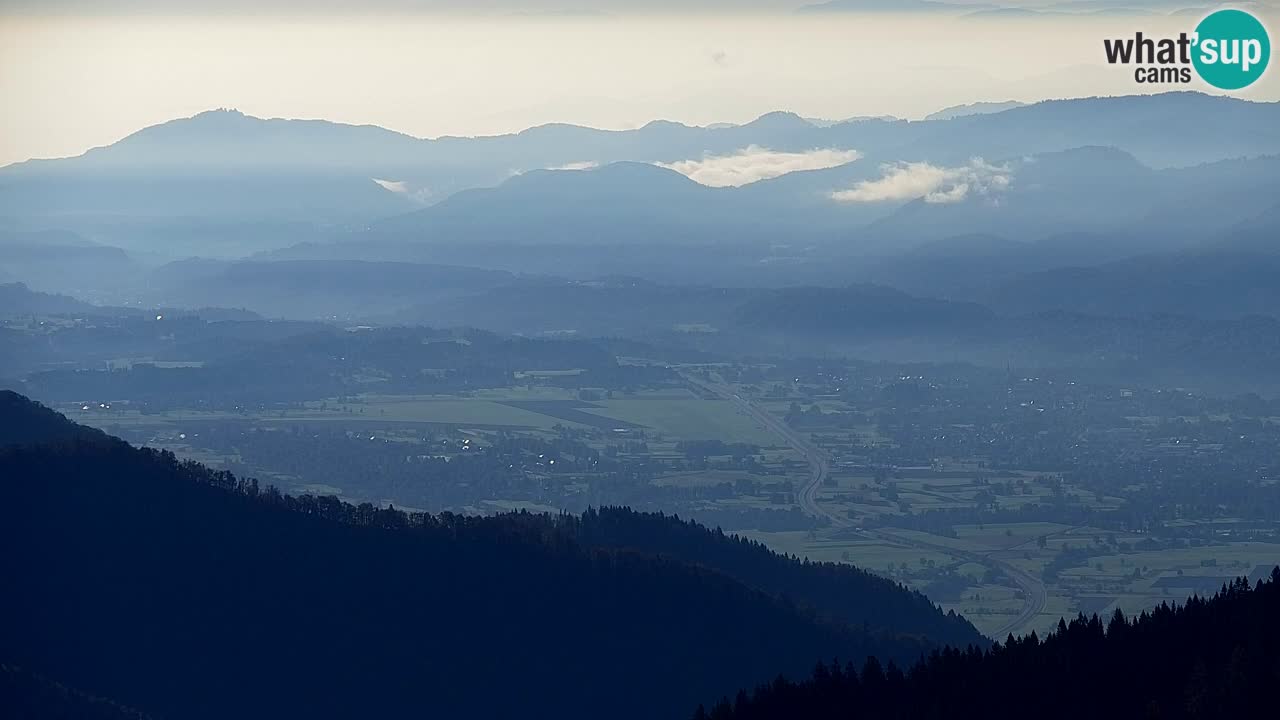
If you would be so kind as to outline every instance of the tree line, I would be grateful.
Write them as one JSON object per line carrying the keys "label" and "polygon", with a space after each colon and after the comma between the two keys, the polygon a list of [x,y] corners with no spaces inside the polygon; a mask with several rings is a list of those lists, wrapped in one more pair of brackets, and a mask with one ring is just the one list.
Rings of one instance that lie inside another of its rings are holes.
{"label": "tree line", "polygon": [[[86,430],[12,393],[0,393],[0,469],[0,545],[24,551],[0,554],[0,575],[14,591],[0,594],[0,660],[151,715],[183,718],[384,717],[412,714],[497,717],[546,712],[572,718],[680,716],[698,703],[781,672],[798,676],[818,657],[868,655],[907,663],[935,646],[924,634],[934,624],[965,635],[967,626],[890,583],[833,568],[802,563],[680,520],[609,509],[582,518],[513,514],[491,517],[419,513],[317,497],[284,495],[274,488]],[[869,624],[877,606],[903,607],[892,629]],[[777,591],[794,577],[807,578],[794,597]],[[865,625],[841,620],[857,609]]]}
{"label": "tree line", "polygon": [[1129,619],[1119,609],[1105,622],[1096,615],[1060,621],[1056,629],[1042,638],[1033,633],[985,648],[942,648],[911,667],[871,658],[862,663],[819,663],[808,680],[795,683],[782,678],[693,713],[695,720],[773,720],[802,717],[813,720],[865,718],[915,720],[965,717],[1002,718],[1053,718],[1110,717],[1178,719],[1236,717],[1274,711],[1276,682],[1280,680],[1280,567],[1252,587],[1244,577],[1231,582],[1210,598],[1191,597],[1182,605],[1165,604]]}

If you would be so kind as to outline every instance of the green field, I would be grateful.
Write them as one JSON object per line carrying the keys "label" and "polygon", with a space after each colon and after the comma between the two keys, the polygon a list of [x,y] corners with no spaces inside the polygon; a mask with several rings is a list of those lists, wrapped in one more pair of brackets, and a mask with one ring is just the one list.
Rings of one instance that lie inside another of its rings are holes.
{"label": "green field", "polygon": [[[956,538],[896,529],[890,535],[1005,561],[1037,577],[1063,547],[1096,548],[1081,564],[1061,570],[1056,580],[1047,583],[1047,603],[1037,619],[1021,630],[1042,633],[1053,628],[1061,616],[1072,617],[1079,613],[1107,615],[1118,608],[1130,614],[1148,610],[1164,602],[1182,601],[1191,593],[1210,594],[1227,578],[1255,574],[1280,562],[1280,546],[1266,543],[1244,542],[1144,551],[1132,547],[1142,537],[1054,523],[1014,523],[955,526]],[[879,540],[840,539],[839,534],[827,529],[813,533],[801,532],[772,533],[756,532],[740,533],[782,552],[819,561],[848,562],[923,590],[930,570],[947,568],[974,581],[958,598],[938,603],[944,608],[964,614],[984,633],[1001,626],[1024,606],[1012,583],[982,584],[985,567],[936,550],[924,550]],[[1118,552],[1100,544],[1104,537],[1116,538],[1121,548]],[[1045,537],[1047,546],[1041,550],[1035,539]]]}
{"label": "green field", "polygon": [[[1225,577],[1258,572],[1256,568],[1280,561],[1280,546],[1261,543],[1230,543],[1152,549],[1147,537],[1047,522],[958,525],[945,535],[889,528],[859,534],[861,519],[973,506],[980,498],[1001,508],[1046,501],[1053,491],[1054,475],[1025,472],[991,473],[969,461],[939,460],[926,467],[896,468],[887,476],[850,463],[834,465],[829,483],[820,488],[816,500],[838,517],[850,517],[853,523],[807,531],[741,533],[780,552],[822,561],[852,563],[917,589],[934,591],[938,582],[960,583],[939,598],[943,607],[965,614],[983,632],[1003,627],[1024,608],[1024,598],[1011,579],[989,571],[1001,562],[1039,579],[1066,547],[1090,553],[1044,580],[1047,601],[1040,615],[1020,632],[1049,630],[1062,615],[1138,611],[1211,589]],[[701,398],[682,388],[632,393],[593,394],[583,401],[574,390],[531,384],[448,396],[393,396],[372,394],[306,403],[303,407],[260,413],[174,411],[143,415],[123,404],[110,408],[63,407],[72,419],[107,429],[129,429],[160,446],[215,466],[238,461],[184,445],[181,435],[203,422],[223,420],[252,421],[261,426],[322,423],[413,439],[415,423],[444,426],[484,444],[495,429],[551,436],[556,425],[572,429],[580,440],[597,449],[617,452],[623,441],[644,440],[623,452],[656,459],[684,461],[679,441],[712,439],[760,446],[760,464],[749,469],[721,465],[668,472],[651,481],[666,492],[687,493],[687,506],[698,510],[794,509],[794,490],[810,473],[801,456],[727,400]],[[517,509],[553,512],[554,506],[487,499],[465,509],[480,513]],[[1113,498],[1097,498],[1079,488],[1070,488],[1074,499],[1102,511],[1116,504]],[[301,479],[272,478],[301,491],[324,493],[338,488],[298,484]],[[721,486],[753,483],[759,490],[724,496]],[[846,441],[850,431],[815,435]],[[769,402],[774,412],[786,413],[788,402]],[[851,431],[866,441],[875,431],[865,428]]]}
{"label": "green field", "polygon": [[[618,426],[634,426],[650,438],[665,437],[674,440],[718,440],[758,444],[765,447],[776,445],[777,439],[726,400],[700,398],[682,388],[614,395],[597,401],[579,402],[574,391],[543,386],[486,389],[464,396],[401,396],[366,394],[340,401],[332,399],[307,402],[304,408],[258,415],[221,412],[172,411],[142,415],[122,403],[110,409],[81,410],[79,406],[61,408],[76,420],[98,426],[166,426],[186,420],[206,420],[255,418],[288,422],[339,420],[349,423],[362,421],[431,423],[467,427],[549,430],[558,424],[611,430],[610,420],[619,421]],[[555,415],[556,408],[573,409],[602,418],[600,422],[588,421],[579,414],[579,422]],[[548,412],[538,412],[541,403]]]}
{"label": "green field", "polygon": [[729,442],[743,442],[766,446],[777,445],[777,439],[754,420],[740,411],[729,401],[700,399],[688,393],[676,394],[642,394],[600,401],[603,409],[591,412],[645,426],[663,434],[686,440],[720,439]]}

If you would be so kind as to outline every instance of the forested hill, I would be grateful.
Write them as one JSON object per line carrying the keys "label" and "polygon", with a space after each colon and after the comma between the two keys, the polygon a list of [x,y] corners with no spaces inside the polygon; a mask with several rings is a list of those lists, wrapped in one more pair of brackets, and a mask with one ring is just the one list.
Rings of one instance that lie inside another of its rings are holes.
{"label": "forested hill", "polygon": [[987,642],[967,619],[952,612],[944,613],[920,592],[847,564],[810,562],[775,554],[762,544],[657,513],[639,513],[626,508],[603,508],[586,512],[580,517],[563,517],[557,526],[572,532],[574,539],[588,546],[630,549],[652,554],[658,554],[716,569],[756,588],[812,608],[837,621],[856,626],[866,624],[904,634],[918,634],[934,644],[958,647],[985,646]]}
{"label": "forested hill", "polygon": [[1251,588],[1246,578],[1236,580],[1209,599],[1191,598],[1183,606],[1164,605],[1129,620],[1118,610],[1106,624],[1096,616],[1065,622],[1042,640],[1033,634],[988,649],[944,650],[907,672],[869,660],[864,666],[820,666],[809,681],[796,684],[779,679],[751,693],[739,692],[735,701],[724,700],[710,711],[698,708],[694,720],[789,720],[796,717],[811,720],[864,718],[916,720],[982,717],[994,719],[1109,717],[1179,719],[1274,715],[1277,684],[1280,680],[1280,567],[1268,579]]}
{"label": "forested hill", "polygon": [[30,672],[22,668],[0,664],[0,707],[4,708],[7,720],[149,720],[146,716],[132,709],[123,707],[111,701],[92,696]]}
{"label": "forested hill", "polygon": [[0,390],[0,447],[32,443],[50,443],[77,439],[107,441],[109,436],[96,429],[80,425],[12,391]]}
{"label": "forested hill", "polygon": [[[136,449],[94,431],[69,432],[79,427],[17,395],[0,397],[0,442],[25,442],[0,450],[0,544],[23,551],[0,554],[0,574],[16,592],[0,593],[0,660],[153,715],[172,718],[385,717],[408,715],[502,717],[553,710],[560,717],[677,717],[704,701],[783,673],[801,677],[820,659],[878,657],[908,664],[930,648],[920,638],[828,622],[793,601],[773,596],[759,577],[744,582],[671,553],[657,555],[624,534],[593,549],[578,540],[595,532],[556,529],[566,521],[519,514],[486,518],[413,514],[308,497],[294,498],[154,450]],[[53,442],[32,444],[37,426],[47,428]],[[914,603],[904,591],[886,589]]]}

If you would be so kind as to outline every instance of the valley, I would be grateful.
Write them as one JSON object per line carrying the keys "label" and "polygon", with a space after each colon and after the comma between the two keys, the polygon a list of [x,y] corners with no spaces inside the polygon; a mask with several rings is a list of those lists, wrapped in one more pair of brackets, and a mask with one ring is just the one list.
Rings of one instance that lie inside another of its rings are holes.
{"label": "valley", "polygon": [[[426,396],[364,393],[305,401],[271,410],[134,409],[126,398],[58,406],[71,418],[145,445],[273,483],[290,492],[323,494],[412,510],[488,513],[516,509],[555,513],[618,504],[691,518],[761,542],[775,551],[819,561],[853,564],[924,592],[947,609],[961,613],[991,637],[1051,630],[1062,615],[1141,611],[1190,593],[1211,591],[1234,575],[1266,575],[1280,542],[1266,518],[1277,502],[1164,514],[1145,498],[1169,480],[1155,469],[1172,461],[1212,467],[1227,462],[1220,438],[1225,429],[1270,421],[1270,411],[1207,398],[1064,383],[972,371],[960,376],[867,376],[886,367],[807,368],[808,377],[788,376],[795,368],[722,364],[670,366],[663,380],[644,388],[563,386],[582,374],[577,370],[516,371],[512,386]],[[1267,424],[1249,438],[1260,479],[1247,484],[1268,497],[1279,495],[1265,451],[1280,441]],[[1136,453],[1152,464],[1145,484],[1112,485],[1094,475]],[[1074,449],[1036,443],[1055,423],[1088,425]],[[990,431],[963,421],[980,417],[993,424]],[[451,485],[433,486],[442,470]]]}
{"label": "valley", "polygon": [[[560,720],[926,720],[1115,717],[1178,720],[1264,715],[1280,669],[1280,109],[1274,73],[1246,93],[1199,81],[1155,93],[1102,61],[1104,30],[1131,23],[1180,29],[1203,9],[1105,0],[998,8],[940,1],[839,0],[802,8],[659,6],[458,7],[380,0],[360,9],[221,3],[210,17],[161,18],[148,0],[117,16],[58,3],[48,17],[0,12],[1,86],[31,101],[0,103],[8,163],[0,167],[0,546],[0,715],[15,720],[226,720],[556,717]],[[111,142],[45,158],[39,141],[113,134]],[[455,135],[414,132],[453,116],[476,121]],[[89,51],[123,36],[114,54]]]}

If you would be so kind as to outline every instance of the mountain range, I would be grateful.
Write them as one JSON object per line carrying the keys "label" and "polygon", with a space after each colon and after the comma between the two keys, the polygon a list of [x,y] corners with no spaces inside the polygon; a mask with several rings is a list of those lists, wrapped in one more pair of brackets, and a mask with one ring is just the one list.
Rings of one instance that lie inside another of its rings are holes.
{"label": "mountain range", "polygon": [[[495,185],[512,174],[582,163],[601,165],[618,162],[672,163],[734,153],[753,146],[794,153],[823,148],[855,149],[873,162],[920,161],[951,165],[975,156],[1000,159],[1094,145],[1118,147],[1153,167],[1182,166],[1215,160],[1280,152],[1280,106],[1191,93],[1168,93],[1159,95],[1053,100],[991,112],[944,116],[921,121],[869,118],[819,126],[790,113],[771,113],[743,125],[709,128],[657,121],[635,130],[607,131],[568,125],[543,125],[515,134],[491,137],[420,139],[381,128],[308,120],[259,119],[228,110],[212,111],[140,130],[118,142],[73,158],[29,161],[0,168],[0,216],[24,217],[116,215],[226,217],[356,224],[437,201],[465,188]],[[1231,133],[1205,133],[1204,127],[1232,127]]]}
{"label": "mountain range", "polygon": [[26,162],[0,169],[0,278],[34,290],[121,308],[239,308],[270,317],[362,323],[425,323],[529,334],[562,333],[658,337],[707,351],[711,342],[768,342],[778,352],[835,350],[898,358],[885,339],[980,362],[1004,362],[1011,352],[1035,362],[1111,367],[1159,349],[1159,363],[1207,369],[1223,363],[1196,349],[1234,328],[1228,357],[1270,346],[1271,326],[1247,319],[1280,317],[1271,281],[1280,230],[1280,104],[1181,92],[948,108],[932,119],[861,118],[827,124],[776,111],[743,125],[695,127],[660,120],[627,132],[556,124],[497,137],[420,139],[379,128],[316,121],[262,120],[223,109],[156,126],[76,158]]}

